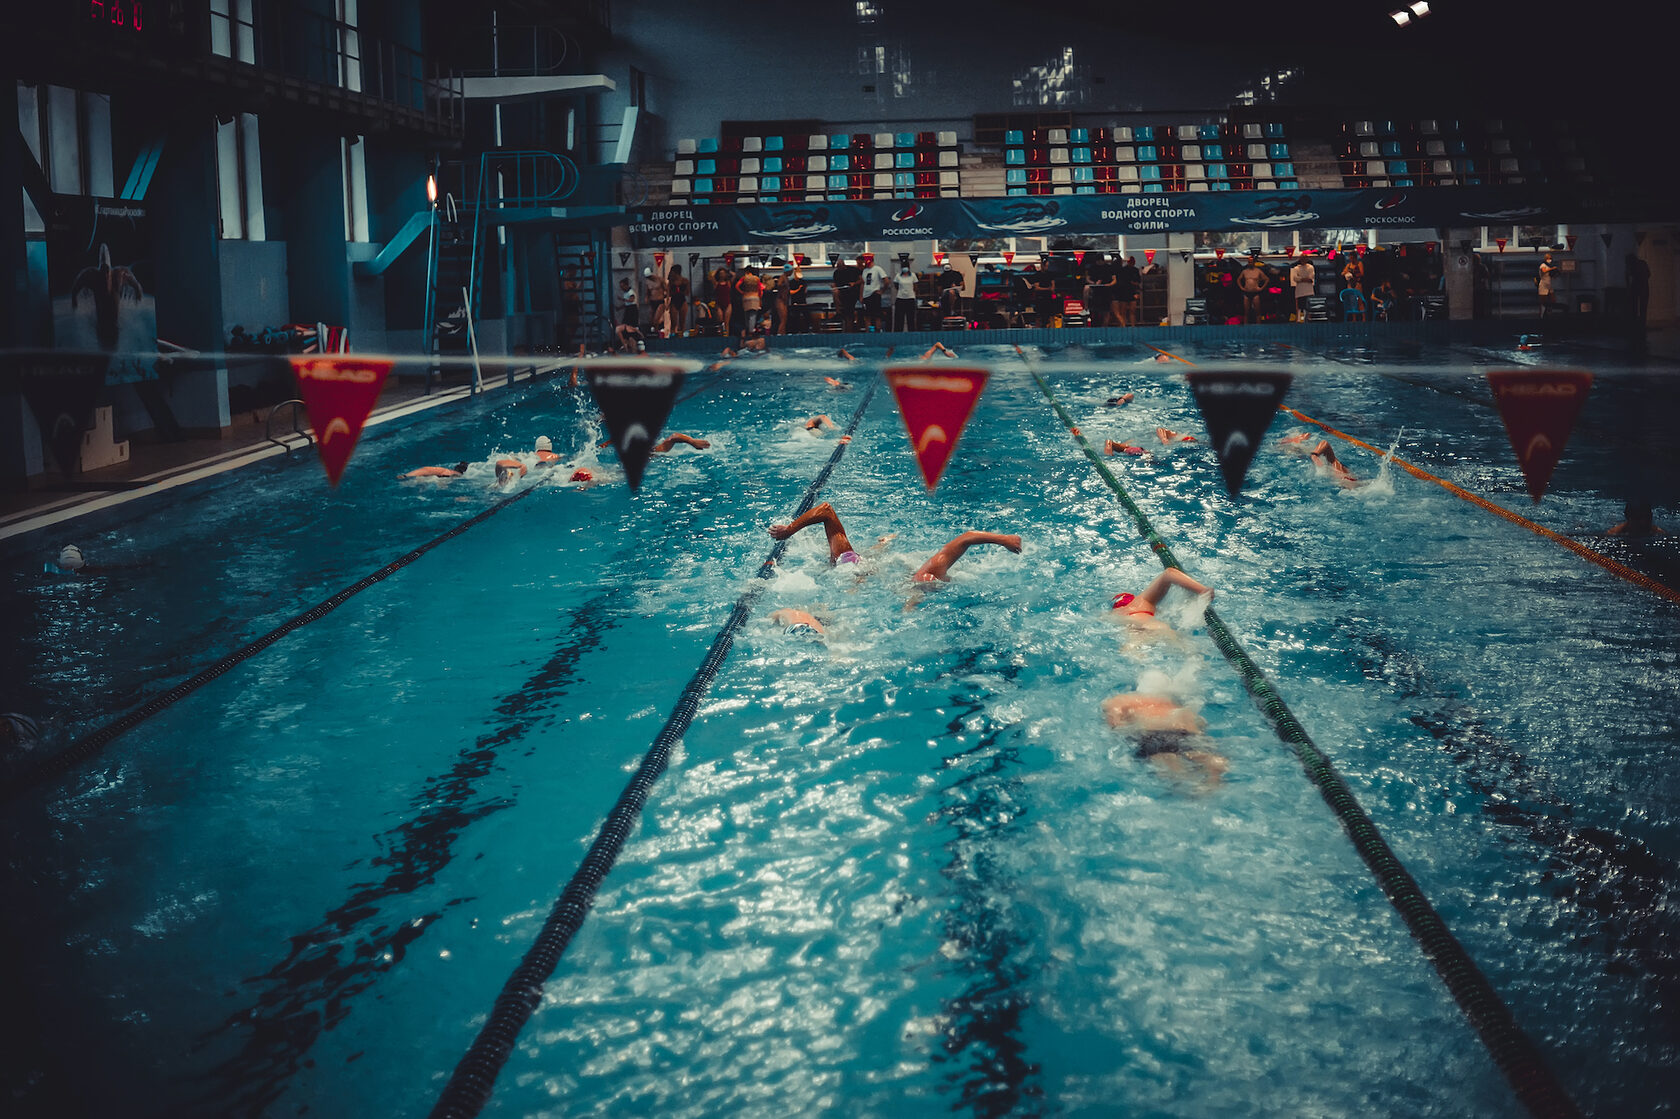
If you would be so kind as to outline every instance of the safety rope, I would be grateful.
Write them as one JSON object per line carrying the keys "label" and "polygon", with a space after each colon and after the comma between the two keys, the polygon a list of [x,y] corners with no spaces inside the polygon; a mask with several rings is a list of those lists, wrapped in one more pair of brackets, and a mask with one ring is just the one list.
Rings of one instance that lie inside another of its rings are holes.
{"label": "safety rope", "polygon": [[27,769],[0,788],[0,803],[5,803],[25,791],[65,773],[94,756],[121,735],[204,686],[301,627],[321,619],[354,596],[421,558],[427,553],[535,492],[534,486],[506,498],[457,525],[230,654],[195,675],[75,742],[71,746]]}
{"label": "safety rope", "polygon": [[1680,603],[1680,591],[1605,556],[1592,549],[1501,506],[1318,420],[1286,406],[1280,406],[1280,410],[1303,422],[1316,426],[1340,439],[1390,460],[1417,478],[1437,484],[1456,496],[1562,546],[1624,580],[1671,601]]}
{"label": "safety rope", "polygon": [[[1581,1114],[1499,996],[1388,845],[1329,759],[1317,748],[1273,686],[1210,606],[1204,613],[1209,634],[1282,739],[1292,749],[1342,825],[1360,855],[1465,1014],[1524,1105],[1536,1117],[1569,1117]],[[1026,355],[1017,349],[1039,387],[1083,451],[1124,506],[1164,567],[1180,568],[1172,552],[1083,434]]]}
{"label": "safety rope", "polygon": [[[455,1069],[431,1113],[434,1118],[471,1119],[489,1102],[496,1079],[513,1049],[517,1037],[541,1001],[543,987],[592,905],[596,892],[627,841],[653,785],[666,768],[672,746],[682,738],[731,649],[734,636],[747,622],[758,597],[763,593],[788,543],[780,539],[762,564],[752,585],[742,594],[697,671],[684,688],[672,712],[607,817],[582,862],[554,904],[535,941],[503,987],[483,1027]],[[879,385],[879,377],[871,383],[830,458],[806,492],[792,519],[809,511],[837,465]]]}

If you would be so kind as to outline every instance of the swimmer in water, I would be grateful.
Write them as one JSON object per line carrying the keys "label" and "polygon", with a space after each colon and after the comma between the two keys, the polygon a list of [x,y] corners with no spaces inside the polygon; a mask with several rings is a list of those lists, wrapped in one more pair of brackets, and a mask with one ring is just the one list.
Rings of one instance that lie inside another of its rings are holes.
{"label": "swimmer in water", "polygon": [[1134,394],[1129,392],[1114,397],[1108,398],[1106,402],[1107,406],[1122,406],[1131,402],[1134,400]]}
{"label": "swimmer in water", "polygon": [[518,478],[524,478],[528,472],[526,466],[516,458],[505,457],[497,460],[495,467],[496,485],[508,485]]}
{"label": "swimmer in water", "polygon": [[808,419],[805,425],[805,430],[835,430],[836,426],[828,415],[822,414]]}
{"label": "swimmer in water", "polygon": [[1171,444],[1177,442],[1192,443],[1197,441],[1194,436],[1178,433],[1164,427],[1156,427],[1156,434],[1162,444]]}
{"label": "swimmer in water", "polygon": [[734,358],[748,352],[767,352],[769,348],[768,336],[760,336],[744,339],[738,349],[725,347],[720,355],[726,358]]}
{"label": "swimmer in water", "polygon": [[459,462],[453,468],[433,466],[424,467],[399,475],[400,479],[438,478],[453,478],[462,476],[468,468],[468,462]]}
{"label": "swimmer in water", "polygon": [[693,437],[683,433],[674,433],[653,446],[652,453],[668,453],[675,445],[682,444],[700,450],[708,449],[711,445],[710,441]]}
{"label": "swimmer in water", "polygon": [[[827,537],[831,566],[861,562],[863,558],[853,547],[840,520],[830,504],[825,502],[788,524],[769,526],[769,533],[776,540],[785,540],[813,525],[822,524]],[[911,577],[916,582],[949,582],[949,568],[971,547],[981,544],[999,545],[1017,554],[1021,551],[1021,536],[969,531],[952,539],[924,563]],[[893,537],[888,536],[878,541],[878,548]]]}
{"label": "swimmer in water", "polygon": [[813,615],[807,612],[790,608],[782,608],[772,612],[769,619],[772,623],[783,627],[785,633],[791,636],[814,636],[820,638],[825,637],[825,629],[822,623]]}
{"label": "swimmer in water", "polygon": [[1156,610],[1173,587],[1178,587],[1196,595],[1206,595],[1211,600],[1215,592],[1177,568],[1163,570],[1139,595],[1127,592],[1114,595],[1108,617],[1111,621],[1125,625],[1129,632],[1137,636],[1152,639],[1178,637],[1176,631],[1169,625],[1156,617]]}
{"label": "swimmer in water", "polygon": [[1338,458],[1328,441],[1322,440],[1308,453],[1315,466],[1324,468],[1343,486],[1349,488],[1356,487],[1361,483]]}
{"label": "swimmer in water", "polygon": [[1624,521],[1604,531],[1606,536],[1621,536],[1629,538],[1646,538],[1659,535],[1668,535],[1667,530],[1655,525],[1653,507],[1650,502],[1628,502],[1624,508]]}
{"label": "swimmer in water", "polygon": [[1110,455],[1118,454],[1139,455],[1146,454],[1145,448],[1125,441],[1106,440],[1104,450],[1105,454]]}
{"label": "swimmer in water", "polygon": [[562,457],[553,451],[552,442],[548,436],[540,436],[535,440],[534,451],[538,461],[538,465],[551,465],[560,461]]}
{"label": "swimmer in water", "polygon": [[1101,708],[1110,726],[1125,732],[1137,741],[1136,755],[1175,777],[1184,778],[1199,777],[1208,789],[1217,785],[1228,767],[1227,760],[1211,749],[1205,734],[1206,723],[1196,712],[1165,695],[1133,692],[1111,696],[1102,702]]}
{"label": "swimmer in water", "polygon": [[922,354],[919,360],[924,361],[928,361],[932,359],[935,354],[942,354],[955,360],[958,356],[951,350],[944,346],[943,342],[936,342],[934,345]]}

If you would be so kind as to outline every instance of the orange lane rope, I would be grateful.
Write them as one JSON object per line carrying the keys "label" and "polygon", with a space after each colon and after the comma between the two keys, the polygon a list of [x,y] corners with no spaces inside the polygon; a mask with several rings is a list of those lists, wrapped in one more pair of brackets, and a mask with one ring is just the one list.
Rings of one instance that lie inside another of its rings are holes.
{"label": "orange lane rope", "polygon": [[[1564,547],[1622,579],[1670,601],[1680,603],[1680,592],[1640,572],[1621,564],[1578,542],[1551,530],[1499,505],[1403,460],[1398,457],[1391,457],[1394,463],[1417,478],[1437,484],[1452,494]],[[1280,410],[1303,422],[1313,425],[1338,438],[1371,452],[1380,458],[1389,457],[1386,452],[1289,407],[1280,405]]]}

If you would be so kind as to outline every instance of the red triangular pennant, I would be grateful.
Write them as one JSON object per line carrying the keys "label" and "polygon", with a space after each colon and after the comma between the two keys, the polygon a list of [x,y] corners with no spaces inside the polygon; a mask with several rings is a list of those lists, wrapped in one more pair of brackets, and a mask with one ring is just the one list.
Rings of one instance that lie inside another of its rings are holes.
{"label": "red triangular pennant", "polygon": [[316,438],[317,448],[331,484],[337,485],[394,362],[389,359],[370,359],[357,355],[291,355],[289,359]]}
{"label": "red triangular pennant", "polygon": [[889,367],[884,374],[896,400],[920,468],[929,491],[935,489],[987,382],[988,371],[978,368],[931,367],[919,365]]}
{"label": "red triangular pennant", "polygon": [[944,252],[935,252],[932,254],[935,265],[943,265],[946,255]]}
{"label": "red triangular pennant", "polygon": [[1001,254],[1006,264],[1012,264],[1015,254],[1012,250],[1004,250]]}
{"label": "red triangular pennant", "polygon": [[1499,252],[1503,254],[1508,239],[1501,237],[1495,239],[1496,245]]}
{"label": "red triangular pennant", "polygon": [[83,434],[91,425],[98,394],[103,388],[111,354],[90,352],[84,353],[45,350],[14,353],[0,358],[0,393],[21,393],[35,417],[42,438],[66,478],[75,474],[79,468]]}
{"label": "red triangular pennant", "polygon": [[632,491],[637,490],[654,445],[671,411],[686,374],[685,367],[677,363],[642,360],[596,367],[589,371],[589,387],[597,404]]}
{"label": "red triangular pennant", "polygon": [[1228,492],[1234,498],[1241,492],[1247,469],[1292,381],[1292,375],[1284,372],[1243,371],[1197,371],[1186,374],[1219,461]]}
{"label": "red triangular pennant", "polygon": [[1074,253],[1076,264],[1082,264],[1085,254],[1085,250],[1076,250]]}
{"label": "red triangular pennant", "polygon": [[662,272],[665,261],[667,255],[663,252],[654,252],[655,267]]}
{"label": "red triangular pennant", "polygon": [[1533,500],[1537,505],[1546,489],[1593,381],[1590,372],[1537,370],[1489,371],[1486,375]]}

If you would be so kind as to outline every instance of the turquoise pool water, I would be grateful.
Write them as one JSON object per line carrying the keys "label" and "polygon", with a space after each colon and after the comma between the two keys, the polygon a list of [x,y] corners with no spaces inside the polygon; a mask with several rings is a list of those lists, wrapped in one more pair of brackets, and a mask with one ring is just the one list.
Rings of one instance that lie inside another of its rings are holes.
{"label": "turquoise pool water", "polygon": [[[1205,444],[1160,446],[1153,429],[1202,430],[1181,375],[1146,346],[963,352],[995,373],[938,492],[925,493],[888,393],[878,392],[823,492],[860,546],[890,536],[858,574],[829,568],[819,531],[794,538],[499,1079],[487,1113],[509,1115],[903,1114],[933,1109],[984,1115],[1518,1115],[1521,1106],[1294,759],[1211,644],[1188,597],[1167,602],[1183,643],[1128,644],[1104,616],[1115,591],[1141,588],[1160,566],[1035,385],[1025,361],[1042,371],[1089,439],[1136,438],[1152,455],[1111,460],[1118,476],[1347,782],[1577,1102],[1590,1113],[1658,1113],[1680,1098],[1674,1032],[1680,609],[1541,538],[1349,446],[1337,451],[1369,485],[1344,490],[1276,441],[1301,425],[1280,415],[1240,502],[1228,500]],[[109,574],[70,581],[39,574],[58,537],[9,555],[5,608],[24,623],[5,655],[6,705],[45,717],[49,751],[66,745],[499,500],[488,463],[544,434],[604,482],[582,489],[554,479],[120,737],[84,765],[5,804],[5,951],[22,1029],[0,1064],[26,1114],[420,1114],[429,1110],[609,809],[794,508],[836,448],[806,417],[851,418],[883,351],[827,386],[812,354],[779,354],[696,375],[667,427],[713,440],[654,459],[636,497],[623,486],[587,399],[554,379],[366,439],[336,492],[312,461],[265,464],[78,527],[75,542]],[[1662,524],[1678,478],[1672,373],[1576,354],[1217,346],[1174,349],[1197,366],[1275,364],[1298,373],[1288,404],[1567,535],[1614,524],[1630,486],[1653,486]],[[1545,503],[1530,506],[1479,367],[1544,359],[1600,374]],[[1100,701],[1143,683],[1195,704],[1229,770],[1213,789],[1165,775],[1101,718]],[[905,577],[947,539],[967,528],[1022,534],[1024,551],[972,550],[943,588],[916,597]],[[1672,582],[1673,548],[1581,538]],[[826,619],[826,643],[787,635],[767,615],[785,605]],[[456,483],[397,483],[400,470],[465,459],[476,465]]]}

